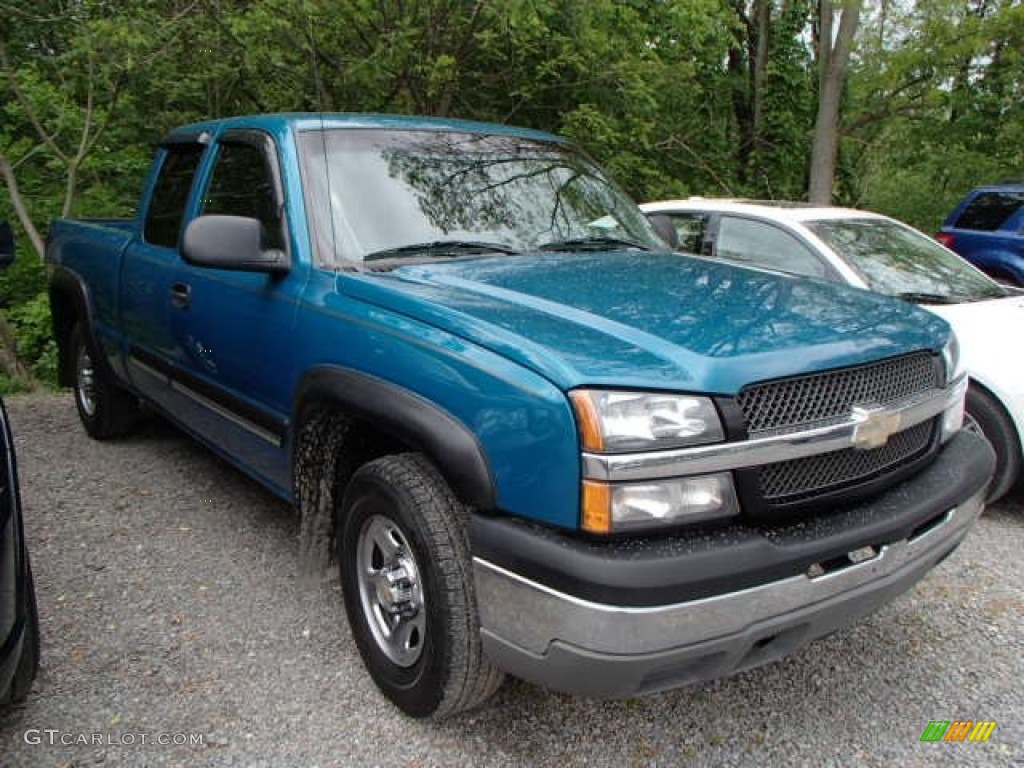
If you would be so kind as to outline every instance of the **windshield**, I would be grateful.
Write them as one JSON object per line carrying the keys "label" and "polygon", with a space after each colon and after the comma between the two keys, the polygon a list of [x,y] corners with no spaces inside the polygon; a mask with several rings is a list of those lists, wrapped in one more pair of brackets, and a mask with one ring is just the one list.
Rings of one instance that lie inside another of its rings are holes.
{"label": "windshield", "polygon": [[897,222],[884,219],[866,218],[807,221],[806,226],[828,245],[861,276],[872,290],[894,296],[898,296],[920,303],[961,303],[1005,296],[1006,292],[996,283],[924,234]]}
{"label": "windshield", "polygon": [[633,245],[665,250],[638,208],[598,167],[571,145],[516,136],[454,132],[359,129],[338,129],[303,133],[300,138],[307,202],[321,266],[335,268],[347,261],[420,258],[428,254],[446,257],[485,252],[490,243],[500,252],[556,249],[567,241],[609,249]]}

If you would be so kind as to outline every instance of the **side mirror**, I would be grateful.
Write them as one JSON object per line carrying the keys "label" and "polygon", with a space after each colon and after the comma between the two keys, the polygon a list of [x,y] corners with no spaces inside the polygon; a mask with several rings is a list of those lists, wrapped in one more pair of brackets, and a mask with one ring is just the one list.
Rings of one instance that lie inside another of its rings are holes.
{"label": "side mirror", "polygon": [[13,262],[16,252],[14,234],[11,225],[6,221],[0,221],[0,269],[5,268]]}
{"label": "side mirror", "polygon": [[184,231],[182,256],[188,263],[201,267],[238,271],[262,272],[272,274],[280,274],[288,272],[291,266],[287,253],[280,249],[264,248],[261,222],[254,218],[225,215],[204,215],[191,221]]}
{"label": "side mirror", "polygon": [[677,231],[670,216],[663,214],[653,213],[647,215],[648,220],[659,237],[673,250],[679,249],[679,239]]}

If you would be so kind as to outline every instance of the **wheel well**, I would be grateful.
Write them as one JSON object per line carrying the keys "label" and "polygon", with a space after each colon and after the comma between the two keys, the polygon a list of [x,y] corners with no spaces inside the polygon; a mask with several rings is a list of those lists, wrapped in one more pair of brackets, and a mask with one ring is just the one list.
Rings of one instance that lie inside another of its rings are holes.
{"label": "wheel well", "polygon": [[[982,398],[977,405],[982,407],[978,414],[980,418],[978,425],[995,450],[997,458],[995,474],[990,484],[987,500],[990,504],[998,500],[1020,480],[1020,469],[1022,456],[1020,434],[1016,422],[1000,398],[975,380],[971,378],[968,393],[967,409],[971,410],[971,397]],[[984,414],[986,410],[991,412],[985,420]]]}
{"label": "wheel well", "polygon": [[1018,446],[1020,442],[1020,435],[1015,421],[1013,417],[1009,412],[1001,399],[985,385],[973,378],[969,378],[969,391],[972,390],[984,396],[991,401],[992,405],[998,409],[1004,417],[1007,423],[1013,431],[1017,439]]}
{"label": "wheel well", "polygon": [[312,569],[327,567],[334,557],[335,511],[352,476],[360,466],[382,456],[414,451],[413,447],[395,439],[372,425],[349,414],[338,404],[330,402],[317,402],[304,406],[294,432],[292,471],[295,504],[300,516],[300,546],[304,561]]}
{"label": "wheel well", "polygon": [[70,386],[73,382],[73,376],[72,367],[68,358],[68,351],[71,332],[80,314],[77,299],[68,290],[50,286],[50,297],[51,319],[54,338],[58,347],[58,384],[62,386]]}

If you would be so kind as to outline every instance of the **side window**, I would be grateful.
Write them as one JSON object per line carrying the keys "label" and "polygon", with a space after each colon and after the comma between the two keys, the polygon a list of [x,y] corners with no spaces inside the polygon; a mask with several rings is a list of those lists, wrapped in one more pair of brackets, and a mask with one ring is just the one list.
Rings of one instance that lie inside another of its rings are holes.
{"label": "side window", "polygon": [[275,197],[272,179],[263,150],[253,144],[238,142],[224,142],[219,144],[218,154],[211,179],[203,197],[200,214],[220,214],[255,218],[261,222],[264,246],[268,248],[284,248],[282,229]]}
{"label": "side window", "polygon": [[993,192],[980,192],[974,199],[970,201],[956,221],[955,228],[982,231],[994,231],[1000,229],[1003,225],[1024,203],[1024,193],[1018,192]]}
{"label": "side window", "polygon": [[678,250],[696,254],[701,253],[709,215],[701,213],[674,213],[670,215],[674,227],[677,233],[679,243]]}
{"label": "side window", "polygon": [[166,153],[151,198],[144,225],[144,238],[149,243],[173,248],[177,247],[182,222],[194,176],[205,148],[202,144],[174,144],[166,148]]}
{"label": "side window", "polygon": [[747,219],[723,216],[720,221],[716,245],[716,255],[720,258],[772,270],[807,276],[822,277],[826,275],[825,265],[817,256],[795,237],[775,226]]}

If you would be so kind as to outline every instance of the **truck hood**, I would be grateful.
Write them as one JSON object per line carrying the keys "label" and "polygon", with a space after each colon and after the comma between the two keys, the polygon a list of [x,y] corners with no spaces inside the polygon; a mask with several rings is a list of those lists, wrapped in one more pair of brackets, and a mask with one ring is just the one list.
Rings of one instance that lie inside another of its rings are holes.
{"label": "truck hood", "polygon": [[400,267],[389,272],[339,275],[339,289],[353,297],[417,319],[471,341],[534,370],[565,389],[583,385],[654,388],[732,394],[750,382],[850,365],[920,349],[939,350],[949,335],[948,325],[934,314],[859,289],[764,272],[678,254],[625,251],[621,252],[545,253],[460,260]]}

